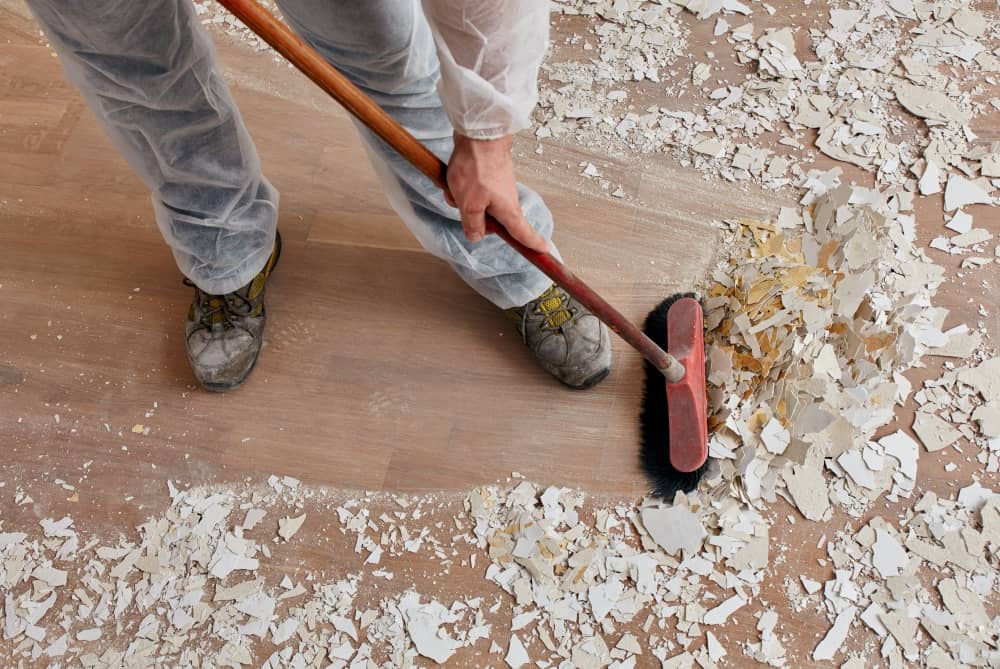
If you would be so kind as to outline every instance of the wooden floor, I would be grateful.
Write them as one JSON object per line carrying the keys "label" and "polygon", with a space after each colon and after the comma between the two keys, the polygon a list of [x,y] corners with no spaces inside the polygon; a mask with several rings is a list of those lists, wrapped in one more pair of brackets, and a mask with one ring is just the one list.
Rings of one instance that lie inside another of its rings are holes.
{"label": "wooden floor", "polygon": [[[647,488],[636,463],[641,360],[616,338],[614,373],[594,391],[569,392],[540,371],[505,317],[420,248],[388,208],[347,116],[287,66],[234,45],[219,45],[224,69],[262,156],[266,174],[281,192],[284,256],[268,288],[269,323],[261,361],[245,388],[220,396],[197,389],[184,353],[183,321],[191,296],[156,228],[147,191],[107,141],[19,4],[2,1],[0,13],[0,328],[0,481],[30,488],[35,500],[29,513],[40,518],[70,513],[97,528],[129,528],[164,505],[165,479],[197,484],[261,480],[273,472],[327,487],[397,491],[460,491],[519,472],[536,481],[579,487],[594,495],[641,495]],[[717,260],[719,238],[710,222],[720,217],[773,216],[782,197],[708,181],[663,157],[615,161],[583,149],[545,143],[541,156],[529,136],[518,145],[520,177],[543,194],[557,218],[556,240],[569,264],[628,315],[639,320],[662,296],[697,285]],[[979,304],[987,305],[989,332],[1000,336],[997,266],[949,282],[936,302],[955,310],[947,324],[978,321]],[[788,546],[816,545],[815,526],[778,520],[771,532]],[[630,197],[613,200],[577,174],[582,161],[593,162]],[[917,212],[919,235],[924,242],[941,233],[940,201],[922,198]],[[947,494],[954,483],[937,458],[921,458],[921,484]],[[811,613],[794,623],[822,635],[827,621]],[[732,639],[748,639],[756,622],[749,616],[735,624]],[[773,578],[762,598],[783,603],[780,578]],[[300,561],[312,565],[333,558],[318,548]],[[1000,139],[997,125],[974,129],[984,138]],[[916,382],[932,373],[935,364],[909,374]],[[73,501],[57,479],[77,488]],[[909,425],[908,410],[891,429]],[[812,646],[791,650],[802,658]],[[959,261],[934,257],[952,268]]]}
{"label": "wooden floor", "polygon": [[[261,361],[244,389],[220,396],[197,390],[185,356],[182,322],[191,296],[154,224],[148,193],[111,146],[31,24],[9,10],[1,19],[9,41],[3,52],[0,187],[0,292],[4,306],[0,322],[0,427],[8,443],[5,467],[37,468],[39,452],[46,452],[44,471],[94,460],[89,481],[95,488],[155,465],[186,481],[216,481],[275,471],[328,485],[397,490],[462,489],[519,471],[532,478],[599,491],[639,493],[645,488],[636,463],[641,360],[616,338],[614,373],[590,393],[566,390],[540,370],[505,317],[419,247],[388,207],[347,117],[298,74],[268,57],[223,44],[220,52],[269,177],[281,192],[284,256],[268,290],[269,323]],[[541,190],[557,219],[556,239],[568,263],[629,316],[639,319],[664,295],[696,285],[715,261],[717,236],[710,224],[724,201],[727,215],[765,215],[774,209],[773,199],[716,186],[706,201],[701,175],[645,161],[626,165],[577,149],[546,145],[541,157],[530,140],[519,149],[521,178]],[[640,206],[602,195],[594,182],[566,183],[567,167],[587,160],[647,205]],[[149,429],[147,436],[131,433],[137,423]]]}
{"label": "wooden floor", "polygon": [[[504,316],[422,249],[389,209],[347,116],[302,76],[269,56],[221,41],[222,65],[261,154],[266,174],[281,192],[284,256],[269,286],[269,320],[264,353],[249,383],[236,392],[216,396],[197,389],[187,364],[182,333],[190,294],[155,226],[148,193],[108,142],[19,3],[4,0],[0,13],[6,43],[0,55],[0,219],[0,428],[7,456],[1,467],[41,477],[94,459],[87,482],[91,504],[110,503],[102,492],[122,475],[161,473],[194,483],[226,481],[273,471],[329,486],[405,491],[460,490],[519,471],[530,478],[607,493],[641,494],[646,488],[636,463],[641,359],[614,337],[615,371],[602,385],[586,393],[566,390],[539,369]],[[519,175],[544,195],[557,220],[556,240],[569,264],[627,315],[639,321],[662,296],[696,286],[716,262],[719,238],[710,222],[721,217],[770,216],[783,201],[773,194],[712,181],[663,157],[616,160],[580,148],[545,142],[540,156],[530,135],[517,145]],[[955,280],[943,290],[938,302],[956,311],[950,322],[976,322],[978,305],[986,299],[992,333],[1000,331],[994,294],[981,288],[997,284],[996,268]],[[940,203],[921,197],[917,227],[924,240],[940,234]],[[593,182],[574,175],[587,160],[630,196],[625,200],[607,197]],[[988,126],[974,128],[984,140],[1000,133]]]}

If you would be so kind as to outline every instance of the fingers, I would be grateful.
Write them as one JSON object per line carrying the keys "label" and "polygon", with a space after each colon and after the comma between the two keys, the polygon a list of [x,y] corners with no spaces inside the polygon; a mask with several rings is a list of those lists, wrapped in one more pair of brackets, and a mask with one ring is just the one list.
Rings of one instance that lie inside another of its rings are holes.
{"label": "fingers", "polygon": [[539,233],[522,217],[519,222],[515,227],[506,226],[512,236],[526,246],[540,253],[548,253],[550,249],[548,243],[543,236]]}
{"label": "fingers", "polygon": [[485,208],[476,208],[460,210],[462,224],[465,235],[468,240],[473,243],[481,241],[485,234]]}
{"label": "fingers", "polygon": [[[496,198],[489,205],[489,213],[517,240],[529,248],[541,253],[549,253],[549,246],[546,240],[524,217],[518,201],[516,197],[512,199],[502,198]],[[471,243],[476,243],[482,240],[486,233],[485,207],[479,206],[471,206],[467,204],[465,208],[460,209],[461,220],[465,236]]]}
{"label": "fingers", "polygon": [[524,217],[517,198],[512,200],[502,200],[495,202],[491,205],[490,212],[514,238],[526,246],[540,253],[545,253],[549,251],[548,244],[544,237],[533,228]]}
{"label": "fingers", "polygon": [[473,243],[481,241],[487,232],[485,216],[488,211],[505,229],[512,237],[527,247],[539,252],[546,252],[550,249],[545,239],[525,219],[520,206],[511,153],[511,137],[486,140],[475,140],[456,133],[454,150],[448,164],[447,177],[448,191],[445,195],[447,202],[459,209],[464,233],[467,239]]}

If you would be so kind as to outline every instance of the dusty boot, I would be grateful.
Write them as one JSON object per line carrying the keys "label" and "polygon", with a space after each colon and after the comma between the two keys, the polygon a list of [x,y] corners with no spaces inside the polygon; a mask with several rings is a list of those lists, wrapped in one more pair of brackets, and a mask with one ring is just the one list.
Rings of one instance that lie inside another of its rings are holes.
{"label": "dusty boot", "polygon": [[256,362],[261,348],[266,317],[264,303],[265,283],[278,261],[281,250],[280,234],[276,236],[274,249],[265,266],[250,283],[236,291],[223,295],[211,295],[201,290],[188,280],[184,283],[195,287],[194,299],[189,311],[186,328],[188,356],[196,378],[206,390],[219,392],[238,387],[248,377]]}
{"label": "dusty boot", "polygon": [[596,385],[610,373],[612,359],[609,333],[605,325],[585,307],[554,284],[539,297],[525,305],[506,311],[516,323],[525,342],[538,359],[543,368],[561,382],[575,389],[585,389]]}

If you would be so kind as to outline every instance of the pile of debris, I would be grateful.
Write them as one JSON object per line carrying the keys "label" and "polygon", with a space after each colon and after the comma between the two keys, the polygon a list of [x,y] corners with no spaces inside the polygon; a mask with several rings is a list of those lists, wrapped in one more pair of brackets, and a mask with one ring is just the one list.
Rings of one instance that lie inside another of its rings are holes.
{"label": "pile of debris", "polygon": [[[271,477],[270,487],[177,490],[170,484],[171,507],[138,528],[139,540],[83,540],[72,518],[42,520],[38,527],[0,533],[0,582],[4,586],[2,651],[10,666],[113,668],[169,665],[186,668],[262,666],[268,669],[412,667],[464,658],[481,666],[633,669],[655,657],[666,668],[715,667],[741,651],[716,636],[735,612],[757,600],[776,560],[770,560],[768,519],[733,497],[680,496],[671,507],[658,503],[587,504],[581,492],[553,487],[542,490],[524,480],[512,488],[477,488],[462,501],[375,496],[335,501],[288,478]],[[840,532],[826,545],[832,576],[823,583],[803,576],[787,586],[796,608],[825,606],[834,623],[812,654],[814,660],[835,658],[851,629],[863,624],[875,634],[864,637],[869,655],[879,650],[892,667],[920,659],[929,666],[996,666],[1000,628],[984,606],[997,589],[996,551],[1000,546],[1000,494],[973,483],[949,501],[928,493],[897,524],[877,516],[858,530]],[[282,553],[304,549],[298,534],[308,520],[333,511],[343,537],[356,536],[357,561],[332,565],[338,576],[284,571]],[[779,628],[778,612],[769,605],[756,611],[756,635],[742,642],[743,654],[774,667],[787,666],[786,643],[799,643],[797,627]],[[469,572],[465,595],[442,603],[404,569],[395,588],[396,573],[379,562],[389,555],[416,557],[436,566],[437,578],[448,578],[460,565]],[[844,666],[871,666],[866,660],[853,659]],[[932,581],[941,603],[929,594]],[[798,563],[796,575],[810,570]]]}
{"label": "pile of debris", "polygon": [[[898,528],[878,515],[853,535],[842,533],[826,547],[835,575],[823,585],[824,603],[835,623],[813,654],[813,660],[832,659],[856,617],[882,640],[878,654],[892,666],[904,666],[904,660],[934,667],[991,666],[1000,660],[996,651],[997,625],[983,604],[995,596],[996,566],[984,558],[984,552],[994,552],[989,546],[1000,546],[1000,501],[993,492],[975,484],[962,489],[955,500],[939,500],[934,493],[926,493],[900,522]],[[918,626],[934,642],[927,648],[920,648]],[[858,660],[858,668],[871,663]],[[940,603],[930,592],[936,590]]]}
{"label": "pile of debris", "polygon": [[[799,58],[794,38],[799,27],[755,29],[750,6],[736,1],[676,0],[656,4],[641,0],[556,0],[558,13],[594,17],[585,36],[556,43],[549,63],[537,113],[537,137],[557,137],[621,155],[670,151],[683,162],[730,181],[754,182],[773,189],[792,185],[805,176],[814,157],[807,142],[811,128],[819,132],[814,146],[831,157],[873,172],[879,185],[903,185],[914,191],[920,179],[923,194],[938,192],[940,178],[952,169],[967,178],[984,177],[962,190],[974,189],[976,201],[991,203],[989,179],[998,177],[999,146],[979,146],[969,124],[975,116],[1000,109],[1000,97],[987,98],[1000,81],[1000,59],[996,45],[1000,22],[960,1],[914,2],[910,0],[832,3],[826,24],[808,29],[814,59]],[[675,75],[677,59],[689,48],[676,14],[684,7],[704,20],[715,16],[714,46],[705,52],[707,60],[691,65],[690,87]],[[612,47],[626,43],[652,65],[636,76],[628,67],[605,67],[600,55],[586,49],[592,36],[615,35]],[[731,45],[735,64],[756,66],[742,80],[712,88],[705,84],[722,66],[719,39]],[[675,99],[695,89],[703,94],[703,109],[691,111],[663,106],[662,99]],[[676,42],[658,47],[659,59],[652,60],[644,40],[651,29],[671,36]],[[634,79],[660,82],[661,86],[629,86]],[[918,132],[907,112],[923,120],[925,133]],[[760,5],[770,16],[776,12],[770,5]],[[647,22],[650,14],[658,18],[652,27]]]}
{"label": "pile of debris", "polygon": [[[931,306],[931,299],[944,274],[914,243],[912,200],[907,194],[831,185],[837,181],[817,177],[802,209],[783,208],[774,222],[734,221],[726,223],[735,240],[728,258],[714,274],[706,298],[710,395],[716,411],[716,427],[710,443],[710,454],[722,462],[721,478],[738,483],[740,495],[751,504],[774,500],[783,478],[788,495],[807,518],[818,520],[828,515],[829,499],[839,502],[858,517],[870,503],[889,490],[891,499],[909,495],[915,486],[916,450],[898,451],[871,438],[912,395],[911,385],[901,372],[919,364],[924,353],[971,360],[966,368],[950,373],[915,395],[921,406],[914,429],[928,451],[938,451],[963,437],[985,450],[996,450],[996,389],[990,381],[997,360],[976,364],[972,357],[983,341],[982,334],[965,326],[942,332],[947,310]],[[953,395],[965,413],[951,412],[958,429],[938,417],[945,394],[933,389],[965,382]],[[828,496],[823,468],[833,471]],[[996,472],[996,455],[982,462]]]}

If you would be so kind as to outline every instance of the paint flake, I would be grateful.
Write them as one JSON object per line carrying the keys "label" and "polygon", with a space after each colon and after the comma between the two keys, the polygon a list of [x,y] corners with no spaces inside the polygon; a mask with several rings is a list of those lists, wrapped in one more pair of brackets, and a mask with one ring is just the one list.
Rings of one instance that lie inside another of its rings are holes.
{"label": "paint flake", "polygon": [[908,559],[906,551],[893,536],[883,529],[876,529],[877,541],[872,545],[873,555],[872,561],[882,578],[887,578],[899,575],[908,564]]}
{"label": "paint flake", "polygon": [[989,188],[983,180],[970,180],[952,173],[948,180],[945,192],[945,211],[951,211],[966,206],[976,204],[992,204],[993,200],[988,193]]}
{"label": "paint flake", "polygon": [[701,622],[708,625],[717,625],[725,623],[730,615],[747,604],[747,600],[739,595],[734,595],[708,611],[702,617]]}
{"label": "paint flake", "polygon": [[922,443],[929,452],[937,451],[945,448],[961,438],[961,434],[948,423],[936,415],[927,411],[917,411],[914,418],[913,429]]}
{"label": "paint flake", "polygon": [[519,669],[531,661],[526,650],[520,640],[516,635],[511,635],[507,653],[504,659],[510,669]]}
{"label": "paint flake", "polygon": [[705,530],[698,517],[687,509],[679,507],[644,507],[641,514],[643,526],[653,539],[663,550],[672,555],[680,551],[694,551],[699,547],[705,534]]}
{"label": "paint flake", "polygon": [[279,528],[278,533],[281,538],[288,541],[298,532],[305,520],[307,514],[303,514],[297,517],[288,517],[279,519]]}
{"label": "paint flake", "polygon": [[433,600],[425,604],[421,604],[419,595],[412,591],[405,595],[400,602],[399,609],[405,623],[407,631],[418,653],[440,664],[445,663],[459,647],[459,643],[444,632],[441,625],[454,622],[456,618],[443,605]]}
{"label": "paint flake", "polygon": [[790,435],[788,431],[782,427],[778,421],[772,418],[764,427],[760,435],[766,449],[771,453],[779,455],[783,453],[790,443]]}
{"label": "paint flake", "polygon": [[826,484],[821,471],[812,467],[794,465],[790,470],[785,470],[784,477],[790,494],[801,513],[809,520],[821,520],[829,508],[829,503]]}
{"label": "paint flake", "polygon": [[832,660],[839,652],[857,613],[857,607],[849,606],[837,615],[833,625],[813,651],[812,656],[814,661]]}

